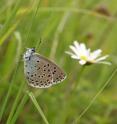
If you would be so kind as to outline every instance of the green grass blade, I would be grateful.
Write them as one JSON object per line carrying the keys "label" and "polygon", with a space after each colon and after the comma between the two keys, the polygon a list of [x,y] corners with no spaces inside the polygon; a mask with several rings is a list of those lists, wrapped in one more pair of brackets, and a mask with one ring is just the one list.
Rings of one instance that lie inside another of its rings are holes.
{"label": "green grass blade", "polygon": [[40,3],[41,0],[39,0],[37,4],[37,6],[35,12],[32,17],[31,19],[31,23],[28,30],[26,42],[25,41],[25,45],[27,41],[28,42],[30,38],[28,37],[30,37],[31,29],[32,29],[35,18],[38,12],[39,7]]}
{"label": "green grass blade", "polygon": [[9,115],[7,122],[7,124],[10,124],[11,121],[14,113],[18,105],[18,103],[20,99],[20,97],[23,91],[24,85],[24,83],[22,83],[20,87],[15,100]]}
{"label": "green grass blade", "polygon": [[38,111],[39,113],[42,117],[45,123],[45,124],[49,124],[49,123],[46,117],[41,109],[41,108],[38,103],[35,97],[32,92],[28,92],[28,94],[34,105]]}
{"label": "green grass blade", "polygon": [[13,83],[18,69],[20,63],[17,64],[19,65],[16,65],[15,71],[12,79],[11,84],[8,90],[8,92],[5,99],[1,108],[0,115],[0,120],[2,120],[2,117],[4,113],[5,109],[7,105],[7,103],[9,99],[10,95],[12,91],[13,86],[14,84]]}
{"label": "green grass blade", "polygon": [[81,118],[88,110],[97,98],[102,92],[105,88],[110,82],[117,72],[117,68],[115,69],[114,70],[110,76],[102,87],[98,92],[93,98],[89,104],[80,115],[75,121],[74,124],[78,122]]}
{"label": "green grass blade", "polygon": [[14,31],[16,28],[18,23],[17,23],[13,25],[12,26],[12,27],[8,29],[6,33],[1,37],[0,41],[0,45],[2,45],[7,38],[10,37],[10,36]]}
{"label": "green grass blade", "polygon": [[18,0],[16,3],[16,4],[12,12],[6,21],[3,28],[0,33],[0,37],[2,37],[5,32],[7,32],[7,31],[11,25],[11,23],[14,19],[19,8],[21,0]]}
{"label": "green grass blade", "polygon": [[27,94],[25,94],[22,99],[19,105],[18,106],[16,111],[12,119],[10,124],[15,124],[16,121],[19,116],[19,115],[23,108],[25,104],[29,98]]}

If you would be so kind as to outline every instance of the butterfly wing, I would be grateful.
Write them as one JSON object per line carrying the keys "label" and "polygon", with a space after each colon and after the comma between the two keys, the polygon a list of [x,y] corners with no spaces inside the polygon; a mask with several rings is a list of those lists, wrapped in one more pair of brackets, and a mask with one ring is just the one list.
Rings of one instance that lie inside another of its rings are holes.
{"label": "butterfly wing", "polygon": [[60,83],[62,81],[66,78],[66,75],[62,69],[59,68],[61,67],[59,67],[54,63],[46,58],[36,53],[35,56],[39,57],[40,60],[44,62],[42,63],[47,63],[45,65],[48,72],[51,72],[53,80],[52,79],[52,84]]}
{"label": "butterfly wing", "polygon": [[28,84],[33,87],[40,88],[47,88],[51,86],[53,82],[53,77],[51,76],[53,76],[51,71],[48,71],[48,69],[46,67],[47,62],[42,59],[40,59],[40,57],[34,54],[35,55],[32,55],[29,61],[25,61],[24,67],[24,71],[27,79],[28,80]]}

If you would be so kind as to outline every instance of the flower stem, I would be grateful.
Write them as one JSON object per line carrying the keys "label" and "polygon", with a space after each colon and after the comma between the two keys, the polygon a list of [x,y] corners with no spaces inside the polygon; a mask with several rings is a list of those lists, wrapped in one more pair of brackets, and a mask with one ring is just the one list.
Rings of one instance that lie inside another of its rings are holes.
{"label": "flower stem", "polygon": [[[73,91],[77,91],[79,82],[80,82],[81,78],[86,67],[84,66],[82,66],[80,70],[78,76],[77,74],[78,77],[77,82],[73,84],[73,88],[71,88],[75,90]],[[76,77],[75,76],[75,78],[76,78]]]}

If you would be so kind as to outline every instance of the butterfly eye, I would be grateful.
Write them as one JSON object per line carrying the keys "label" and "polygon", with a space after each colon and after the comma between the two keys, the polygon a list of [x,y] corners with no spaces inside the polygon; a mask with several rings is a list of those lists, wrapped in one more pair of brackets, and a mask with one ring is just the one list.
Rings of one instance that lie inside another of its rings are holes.
{"label": "butterfly eye", "polygon": [[32,48],[31,51],[34,52],[35,52],[35,48]]}

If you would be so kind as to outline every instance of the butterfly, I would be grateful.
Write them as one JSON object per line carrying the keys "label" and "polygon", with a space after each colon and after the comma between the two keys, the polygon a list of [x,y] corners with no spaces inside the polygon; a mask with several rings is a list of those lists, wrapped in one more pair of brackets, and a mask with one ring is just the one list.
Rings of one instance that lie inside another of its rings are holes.
{"label": "butterfly", "polygon": [[40,88],[46,88],[50,87],[55,84],[62,82],[66,77],[66,75],[63,70],[59,68],[56,64],[44,57],[37,53],[36,54],[35,48],[27,48],[26,52],[25,52],[23,57],[24,63],[24,73],[29,85],[33,87]]}

